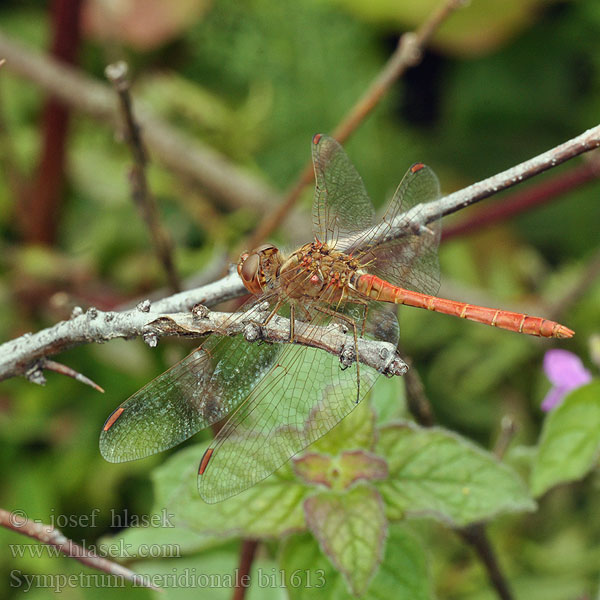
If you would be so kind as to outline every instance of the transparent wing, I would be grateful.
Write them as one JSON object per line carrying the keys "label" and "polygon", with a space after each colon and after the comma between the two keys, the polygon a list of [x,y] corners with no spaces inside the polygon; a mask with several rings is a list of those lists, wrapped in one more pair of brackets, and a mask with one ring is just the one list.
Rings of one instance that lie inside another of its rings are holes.
{"label": "transparent wing", "polygon": [[[365,252],[359,260],[369,272],[397,286],[428,294],[435,295],[439,289],[439,266],[437,254],[441,230],[440,219],[430,223],[418,234],[409,234],[382,244],[370,242],[367,236],[359,242]],[[436,200],[440,195],[439,181],[433,171],[428,167],[419,163],[412,166],[407,172],[400,183],[381,222],[391,227],[397,217],[415,206]]]}
{"label": "transparent wing", "polygon": [[[198,348],[185,358],[144,386],[116,409],[107,420],[100,437],[100,450],[104,458],[112,463],[139,459],[175,446],[199,431],[222,419],[241,403],[264,373],[268,371],[278,352],[274,346],[247,343],[243,336],[225,337],[213,334]],[[244,317],[242,312],[235,315],[231,319]]]}
{"label": "transparent wing", "polygon": [[313,137],[312,156],[316,182],[313,210],[313,232],[318,240],[334,246],[339,239],[351,236],[373,225],[374,210],[361,178],[339,143],[331,137],[322,134],[318,134]]}
{"label": "transparent wing", "polygon": [[[378,374],[376,370],[361,364],[342,369],[338,358],[322,350],[296,345],[282,345],[274,365],[251,392],[246,400],[232,415],[213,442],[202,459],[198,484],[200,493],[205,501],[213,503],[239,493],[270,475],[293,456],[329,431],[354,409],[372,386]],[[397,321],[389,312],[375,309],[368,314],[367,333],[393,341],[397,340]],[[359,324],[364,308],[349,305],[344,313]],[[316,314],[310,326],[323,325],[329,320],[328,315]],[[348,343],[353,344],[353,336],[348,334]]]}

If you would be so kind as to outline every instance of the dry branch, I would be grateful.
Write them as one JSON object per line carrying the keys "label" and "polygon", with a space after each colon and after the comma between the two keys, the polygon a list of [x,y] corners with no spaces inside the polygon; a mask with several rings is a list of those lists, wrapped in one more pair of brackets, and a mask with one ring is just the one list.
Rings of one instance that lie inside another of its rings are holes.
{"label": "dry branch", "polygon": [[[0,346],[0,380],[17,375],[27,374],[32,381],[39,380],[43,365],[38,361],[72,346],[84,343],[107,341],[116,337],[127,338],[146,335],[147,341],[157,335],[190,335],[194,332],[174,331],[170,333],[152,330],[151,324],[161,317],[171,317],[176,323],[192,317],[185,313],[197,304],[211,305],[244,294],[245,290],[236,273],[232,273],[215,283],[171,296],[155,303],[143,303],[135,309],[127,311],[101,313],[95,309],[90,309],[85,313],[34,334],[27,334]],[[440,216],[456,211],[582,153],[600,146],[600,125],[577,137],[515,167],[428,204],[416,206],[396,220],[391,231],[388,226],[378,226],[369,232],[369,236],[376,236],[381,241],[402,236],[409,232],[418,232],[430,222]],[[361,352],[358,360],[384,371],[386,366],[372,355],[368,357]],[[335,348],[341,351],[340,340],[332,340],[328,331],[322,342],[330,352]],[[285,341],[288,334],[267,329],[266,338],[272,341]],[[340,240],[340,249],[352,247],[353,239]],[[201,335],[219,328],[210,329],[205,322]],[[221,315],[221,326],[226,317]],[[289,332],[289,325],[283,328]]]}
{"label": "dry branch", "polygon": [[[256,324],[264,319],[258,307],[232,320],[231,313],[213,312],[207,310],[166,314],[151,310],[150,302],[145,302],[132,310],[121,313],[107,312],[90,309],[85,313],[34,334],[26,335],[0,346],[0,380],[23,373],[33,382],[43,383],[42,371],[45,358],[72,346],[84,343],[100,343],[116,338],[130,338],[140,336],[151,346],[155,346],[161,336],[199,338],[211,333],[230,336],[242,334],[250,341],[260,341],[284,343],[289,341],[290,323],[288,319],[276,316],[266,326],[259,329]],[[315,328],[296,321],[294,343],[319,348],[338,356],[345,361],[354,361],[354,347],[353,338],[342,331],[338,325]],[[406,366],[397,354],[394,345],[386,342],[358,339],[358,360],[388,375],[402,375],[406,370]]]}
{"label": "dry branch", "polygon": [[81,309],[74,311],[73,317],[68,321],[62,321],[53,326],[35,333],[28,333],[0,346],[0,380],[18,375],[27,374],[29,379],[41,383],[40,374],[43,367],[38,361],[63,351],[68,348],[86,343],[101,343],[116,338],[124,338],[128,339],[145,335],[148,324],[165,314],[189,311],[196,304],[212,304],[241,295],[245,290],[236,273],[230,274],[218,281],[196,289],[179,293],[152,304],[148,301],[139,303],[136,308],[120,312],[103,312],[91,307],[84,313]]}

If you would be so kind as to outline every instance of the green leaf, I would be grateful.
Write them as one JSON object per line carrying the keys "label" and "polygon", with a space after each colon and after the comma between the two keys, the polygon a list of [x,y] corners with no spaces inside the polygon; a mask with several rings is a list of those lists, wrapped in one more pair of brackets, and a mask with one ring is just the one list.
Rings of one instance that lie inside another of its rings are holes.
{"label": "green leaf", "polygon": [[384,479],[388,476],[387,465],[383,459],[363,450],[343,451],[340,455],[333,457],[316,453],[307,453],[293,461],[295,474],[309,484],[322,484],[332,489],[341,490],[349,487],[355,482],[361,479],[367,480]]}
{"label": "green leaf", "polygon": [[239,494],[216,504],[206,504],[199,495],[197,487],[197,467],[207,445],[203,444],[189,447],[175,455],[154,472],[156,495],[155,512],[159,513],[163,510],[174,515],[173,523],[201,535],[240,536],[260,538],[282,535],[292,530],[297,531],[305,528],[302,504],[307,491],[306,487],[292,479],[290,469],[287,465],[262,482]]}
{"label": "green leaf", "polygon": [[[392,597],[401,600],[429,600],[434,597],[425,554],[420,542],[404,525],[391,525],[386,545],[383,562],[362,598],[366,600],[379,600]],[[290,600],[320,600],[325,597],[331,600],[347,600],[353,598],[346,585],[342,576],[320,551],[315,538],[306,534],[289,536],[284,544],[280,556],[280,568],[284,571],[287,590]]]}
{"label": "green leaf", "polygon": [[[136,526],[130,526],[113,536],[104,536],[99,540],[98,545],[102,555],[118,561],[125,561],[133,559],[158,558],[177,558],[223,545],[223,537],[216,535],[206,535],[200,534],[175,524],[176,519],[174,514],[165,509],[161,513],[157,512],[143,516],[151,524]],[[118,517],[123,515],[116,514],[111,525],[115,526],[119,525]],[[162,521],[163,525],[154,525],[158,521]]]}
{"label": "green leaf", "polygon": [[[168,524],[165,526],[129,527],[115,536],[106,536],[100,539],[98,546],[102,555],[114,560],[125,561],[133,559],[156,558],[160,557],[167,558],[179,557],[222,544],[222,538],[215,536],[206,536],[197,534],[187,529]],[[161,516],[157,513],[148,517]]]}
{"label": "green leaf", "polygon": [[323,551],[345,578],[354,594],[359,595],[365,591],[382,559],[387,531],[387,523],[383,503],[378,492],[370,486],[362,485],[354,488],[345,493],[323,492],[306,499],[304,503],[307,525],[318,540]]}
{"label": "green leaf", "polygon": [[421,543],[407,527],[396,524],[390,527],[390,533],[387,543],[384,560],[378,572],[369,589],[369,597],[376,598],[386,598],[391,596],[395,598],[411,600],[425,600],[434,598],[433,588],[431,583],[426,555]]}
{"label": "green leaf", "polygon": [[537,497],[556,484],[580,479],[597,463],[600,447],[600,381],[596,381],[577,389],[567,395],[562,404],[550,413],[545,421],[533,467],[531,478],[531,491]]}
{"label": "green leaf", "polygon": [[[358,448],[373,449],[375,437],[375,414],[369,401],[365,399],[349,414],[329,432],[310,446],[311,451],[319,452],[334,455],[345,449]],[[328,414],[324,417],[319,414],[323,407],[318,407],[311,416],[311,420],[322,418],[329,419]]]}
{"label": "green leaf", "polygon": [[377,423],[381,425],[407,417],[405,381],[400,377],[379,377],[374,386],[371,393],[371,400],[377,415]]}
{"label": "green leaf", "polygon": [[531,510],[535,509],[535,503],[529,495],[525,486],[514,470],[489,453],[477,447],[466,439],[439,428],[424,429],[408,424],[387,426],[381,430],[377,452],[388,460],[389,478],[377,485],[386,503],[388,519],[400,519],[405,514],[412,516],[430,516],[456,526],[461,526],[493,517],[498,513]]}

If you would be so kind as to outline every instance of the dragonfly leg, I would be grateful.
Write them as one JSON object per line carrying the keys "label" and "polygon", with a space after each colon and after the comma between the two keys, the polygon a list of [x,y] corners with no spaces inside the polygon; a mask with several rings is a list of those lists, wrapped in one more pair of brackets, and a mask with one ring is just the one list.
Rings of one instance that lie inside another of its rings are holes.
{"label": "dragonfly leg", "polygon": [[290,307],[290,338],[288,342],[293,343],[294,339],[294,335],[295,315],[295,308],[293,304],[291,304]]}
{"label": "dragonfly leg", "polygon": [[[283,303],[283,300],[278,300],[271,312],[269,314],[262,323],[255,323],[261,328],[265,328],[268,324],[277,313]],[[295,308],[293,304],[290,304],[290,333],[289,342],[293,343],[295,335]]]}
{"label": "dragonfly leg", "polygon": [[[313,308],[323,313],[346,322],[352,327],[354,342],[354,359],[356,364],[357,384],[357,398],[356,403],[360,402],[360,364],[358,358],[358,332],[356,322],[351,318],[343,314],[322,306],[316,306]],[[346,365],[342,364],[342,369],[348,368],[350,364]],[[363,331],[365,322],[363,319]],[[366,320],[366,313],[364,318]]]}
{"label": "dragonfly leg", "polygon": [[361,336],[362,337],[364,338],[365,331],[366,327],[367,317],[369,309],[369,304],[366,302],[361,301],[360,304],[363,305],[364,310],[362,319]]}
{"label": "dragonfly leg", "polygon": [[262,327],[266,327],[266,326],[272,319],[278,311],[282,305],[282,301],[278,300],[275,306],[266,318],[260,325]]}
{"label": "dragonfly leg", "polygon": [[[278,300],[274,307],[264,320],[260,322],[256,320],[251,320],[248,322],[259,328],[260,334],[259,334],[261,338],[265,338],[261,330],[268,325],[268,324],[276,314],[283,302],[280,300]],[[293,335],[293,329],[292,332]]]}

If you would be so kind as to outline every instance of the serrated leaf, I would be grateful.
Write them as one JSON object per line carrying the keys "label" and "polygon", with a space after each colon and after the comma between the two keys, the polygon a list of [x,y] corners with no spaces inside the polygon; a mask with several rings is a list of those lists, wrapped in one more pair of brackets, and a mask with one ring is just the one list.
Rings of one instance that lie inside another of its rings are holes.
{"label": "serrated leaf", "polygon": [[378,480],[385,479],[388,475],[387,465],[384,459],[363,450],[343,451],[339,457],[340,485],[345,488],[360,480]]}
{"label": "serrated leaf", "polygon": [[341,490],[349,487],[358,480],[373,480],[384,479],[388,475],[387,465],[383,459],[363,450],[350,450],[333,457],[316,453],[307,453],[293,461],[294,471],[303,481],[311,485],[322,484],[332,489]]}
{"label": "serrated leaf", "polygon": [[558,483],[580,479],[596,464],[600,449],[600,382],[596,381],[577,389],[566,396],[562,404],[549,414],[544,424],[531,476],[531,491],[537,497]]}
{"label": "serrated leaf", "polygon": [[[390,598],[401,600],[430,600],[434,597],[425,554],[420,541],[404,526],[396,524],[391,526],[386,545],[383,562],[362,598],[366,600],[379,600]],[[292,600],[320,600],[325,597],[331,600],[348,600],[353,598],[346,585],[342,576],[320,551],[315,538],[306,534],[290,536],[284,544],[280,556],[280,568],[284,570],[288,596]]]}
{"label": "serrated leaf", "polygon": [[302,504],[308,489],[291,478],[290,470],[287,465],[265,480],[242,493],[216,504],[206,504],[199,495],[197,487],[197,474],[198,462],[207,446],[203,444],[189,447],[175,455],[153,473],[157,499],[154,510],[159,513],[163,509],[174,515],[173,523],[201,535],[240,536],[259,538],[283,535],[292,531],[304,530],[305,526]]}
{"label": "serrated leaf", "polygon": [[343,575],[354,594],[359,595],[365,591],[382,559],[387,531],[387,522],[385,517],[383,503],[379,494],[374,488],[364,485],[353,488],[346,493],[322,492],[305,499],[304,506],[307,525],[318,540],[324,552]]}
{"label": "serrated leaf", "polygon": [[524,484],[512,468],[502,463],[493,455],[479,448],[464,438],[439,428],[424,429],[408,424],[387,426],[381,430],[377,452],[388,460],[389,478],[377,485],[386,503],[388,519],[399,519],[405,514],[412,516],[430,516],[456,526],[462,526],[490,518],[499,513],[531,510],[535,509],[535,503],[530,497]]}
{"label": "serrated leaf", "polygon": [[322,484],[328,487],[332,487],[331,475],[330,471],[332,459],[328,455],[311,452],[308,452],[297,458],[292,461],[295,474],[306,483],[311,485]]}

